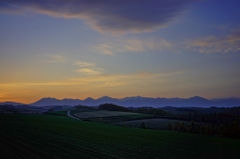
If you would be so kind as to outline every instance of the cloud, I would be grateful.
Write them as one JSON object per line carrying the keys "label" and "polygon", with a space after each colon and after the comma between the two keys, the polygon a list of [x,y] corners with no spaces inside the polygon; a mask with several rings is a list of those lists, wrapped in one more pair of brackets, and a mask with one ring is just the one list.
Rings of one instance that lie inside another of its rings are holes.
{"label": "cloud", "polygon": [[6,98],[7,97],[7,93],[3,92],[1,93],[0,94],[0,100]]}
{"label": "cloud", "polygon": [[97,75],[102,74],[103,69],[97,68],[81,68],[75,71],[76,72],[81,73],[89,75]]}
{"label": "cloud", "polygon": [[125,41],[123,48],[123,52],[142,52],[148,50],[162,50],[162,49],[171,47],[171,44],[166,41],[167,40],[162,39],[146,40],[141,40],[131,39],[133,40],[129,40]]}
{"label": "cloud", "polygon": [[[88,77],[69,79],[69,81],[68,82],[72,84],[74,83],[78,85],[84,85],[85,87],[92,88],[101,88],[112,87],[125,86],[129,86],[141,84],[150,82],[160,82],[162,81],[156,78],[160,76],[159,74],[144,75],[138,74],[114,74],[108,75],[104,74],[100,74],[96,76],[86,76]],[[147,82],[146,81],[147,79]]]}
{"label": "cloud", "polygon": [[240,30],[236,30],[231,34],[224,36],[221,37],[211,36],[202,40],[198,40],[194,42],[193,43],[192,45],[195,51],[197,51],[201,53],[207,53],[205,54],[214,53],[227,53],[236,52],[240,52]]}
{"label": "cloud", "polygon": [[114,55],[114,53],[132,52],[141,52],[156,51],[160,51],[166,49],[168,49],[172,47],[172,45],[164,39],[147,39],[143,40],[133,39],[122,39],[120,40],[113,40],[110,42],[108,42],[92,47],[94,49],[98,52],[102,54],[109,55]]}
{"label": "cloud", "polygon": [[66,58],[64,56],[60,55],[48,55],[46,56],[50,59],[44,61],[44,62],[49,63],[61,63],[66,62]]}
{"label": "cloud", "polygon": [[138,73],[138,75],[140,78],[143,77],[151,77],[153,74],[151,72],[147,71],[142,71]]}
{"label": "cloud", "polygon": [[96,65],[94,63],[90,63],[81,61],[75,61],[75,65],[79,66],[80,67],[91,67]]}
{"label": "cloud", "polygon": [[151,85],[154,83],[161,83],[165,80],[168,79],[169,76],[175,76],[186,73],[186,71],[182,71],[163,73],[153,73],[146,71],[141,71],[143,72],[128,74],[100,74],[96,76],[92,76],[77,78],[69,79],[69,81],[68,82],[72,84],[75,83],[75,84],[79,84],[90,87],[110,87],[123,86],[127,86],[131,87],[134,85]]}
{"label": "cloud", "polygon": [[101,44],[96,47],[94,48],[98,49],[96,50],[102,54],[107,55],[113,55],[113,47],[112,47],[110,43],[110,45],[108,44]]}
{"label": "cloud", "polygon": [[93,76],[82,76],[75,78],[64,79],[57,81],[37,82],[15,83],[0,83],[0,87],[2,91],[7,90],[7,91],[12,90],[18,90],[16,91],[18,94],[19,90],[25,89],[30,90],[34,90],[38,88],[45,89],[49,91],[49,87],[52,90],[62,88],[67,88],[71,87],[71,89],[79,91],[87,91],[94,92],[98,89],[102,92],[109,88],[117,91],[121,89],[127,90],[138,89],[142,89],[144,90],[150,88],[155,88],[160,85],[165,85],[165,81],[169,81],[169,76],[176,76],[186,73],[184,71],[178,72],[158,73],[160,72],[151,73],[153,72],[144,71],[143,72],[127,74],[96,74]]}
{"label": "cloud", "polygon": [[81,68],[78,69],[74,71],[76,72],[87,75],[99,75],[103,73],[104,69],[95,67],[95,65],[96,64],[87,62],[79,61],[75,61],[74,65],[76,65]]}
{"label": "cloud", "polygon": [[172,20],[180,15],[190,4],[200,0],[63,0],[59,1],[55,0],[47,0],[49,1],[41,0],[0,0],[0,11],[5,12],[11,12],[15,13],[28,11],[33,12],[49,15],[55,17],[72,18],[83,19],[88,24],[100,32],[110,32],[114,33],[129,32],[135,32],[133,33],[152,31],[152,30],[166,26]]}

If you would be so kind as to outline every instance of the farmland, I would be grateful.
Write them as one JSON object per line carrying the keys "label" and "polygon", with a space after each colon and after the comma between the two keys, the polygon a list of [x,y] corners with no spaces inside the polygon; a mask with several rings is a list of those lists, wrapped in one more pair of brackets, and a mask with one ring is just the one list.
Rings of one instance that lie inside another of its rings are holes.
{"label": "farmland", "polygon": [[175,125],[179,122],[184,122],[185,124],[189,124],[190,122],[178,120],[166,119],[158,118],[156,118],[152,119],[148,119],[136,120],[128,121],[118,122],[117,125],[122,125],[132,127],[140,127],[141,123],[145,122],[146,128],[155,129],[167,129],[167,126],[170,122],[170,124]]}
{"label": "farmland", "polygon": [[[93,110],[86,111],[85,109],[84,111],[80,110],[81,111],[77,110],[79,111],[71,111],[71,114],[76,117],[80,119],[85,120],[97,122],[102,122],[107,123],[116,124],[116,122],[119,122],[133,120],[137,120],[152,117],[152,115],[145,114],[139,113],[126,112],[114,111],[98,110],[91,111]],[[76,113],[73,113],[74,112]]]}
{"label": "farmland", "polygon": [[89,111],[91,112],[87,112],[75,113],[74,115],[80,118],[89,118],[104,117],[115,116],[130,115],[134,115],[138,113],[123,112],[113,111]]}
{"label": "farmland", "polygon": [[200,135],[170,131],[164,131],[144,129],[120,127],[101,123],[78,121],[65,116],[41,115],[25,115],[21,114],[15,115],[0,114],[0,123],[1,129],[0,134],[1,158],[40,158],[110,158],[192,158],[230,158],[239,158],[240,154],[240,140],[223,138],[204,135]]}

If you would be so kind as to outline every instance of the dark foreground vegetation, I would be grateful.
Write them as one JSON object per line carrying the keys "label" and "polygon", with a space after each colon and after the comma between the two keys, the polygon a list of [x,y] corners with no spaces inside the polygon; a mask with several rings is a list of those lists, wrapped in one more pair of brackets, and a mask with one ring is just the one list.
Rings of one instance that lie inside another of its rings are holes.
{"label": "dark foreground vegetation", "polygon": [[199,159],[208,159],[217,158],[222,159],[226,158],[231,159],[238,159],[240,155],[240,141],[235,139],[223,138],[206,135],[199,135],[188,133],[162,130],[162,131],[146,129],[128,128],[93,122],[86,122],[72,119],[66,116],[41,115],[13,114],[0,114],[0,141],[1,151],[0,158],[12,158],[16,159],[23,158],[39,159],[44,158],[74,159],[75,158],[128,158],[169,158],[174,159],[182,158],[186,159],[190,158]]}
{"label": "dark foreground vegetation", "polygon": [[[20,105],[16,106],[10,105],[0,105],[0,113],[7,114],[44,114],[62,116],[66,116],[68,111],[70,111],[70,114],[82,120],[89,121],[99,122],[104,123],[115,125],[121,125],[127,127],[138,127],[146,129],[153,129],[168,130],[191,133],[200,134],[205,134],[215,136],[232,138],[236,138],[240,139],[240,107],[222,108],[213,107],[209,108],[189,107],[182,108],[172,107],[152,108],[154,107],[140,107],[136,108],[132,107],[124,107],[109,103],[105,103],[107,104],[102,104],[97,107],[91,107],[87,106],[79,105],[73,107],[67,106],[51,106],[37,107],[25,105]],[[88,114],[83,115],[82,112],[93,112]],[[94,117],[85,117],[91,115],[92,116],[93,114],[98,116]],[[106,116],[106,112],[101,112],[102,111],[109,111]],[[125,115],[120,112],[129,112],[125,114]],[[101,113],[98,113],[99,110]]]}

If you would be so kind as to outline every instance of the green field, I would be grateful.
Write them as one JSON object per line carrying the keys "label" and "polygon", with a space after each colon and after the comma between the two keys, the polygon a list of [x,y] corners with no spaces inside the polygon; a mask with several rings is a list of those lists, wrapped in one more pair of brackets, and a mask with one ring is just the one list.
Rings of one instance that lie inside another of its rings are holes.
{"label": "green field", "polygon": [[76,110],[74,114],[72,110],[71,113],[72,114],[76,117],[83,120],[88,120],[96,122],[110,123],[113,124],[117,122],[127,121],[132,120],[141,119],[145,118],[152,117],[152,115],[139,113],[125,112],[115,111],[95,110],[93,111],[86,111],[76,112]]}
{"label": "green field", "polygon": [[138,113],[125,112],[113,111],[88,111],[90,112],[86,112],[74,113],[74,117],[75,116],[82,119],[91,118],[100,118],[104,117],[117,116],[121,116],[132,117],[142,115]]}
{"label": "green field", "polygon": [[234,158],[238,159],[240,155],[240,140],[229,139],[210,136],[192,134],[170,131],[150,130],[146,129],[130,128],[121,127],[99,123],[79,121],[65,116],[39,115],[8,115],[0,114],[0,143],[1,149],[0,158],[12,158],[16,159],[21,158],[40,158],[57,158],[61,159],[88,158],[143,158],[184,159],[209,159],[215,158],[222,159],[226,158],[230,159]]}
{"label": "green field", "polygon": [[51,112],[46,112],[46,114],[53,115],[66,116],[67,114],[67,110],[63,110],[61,111],[51,111],[53,112],[49,111]]}

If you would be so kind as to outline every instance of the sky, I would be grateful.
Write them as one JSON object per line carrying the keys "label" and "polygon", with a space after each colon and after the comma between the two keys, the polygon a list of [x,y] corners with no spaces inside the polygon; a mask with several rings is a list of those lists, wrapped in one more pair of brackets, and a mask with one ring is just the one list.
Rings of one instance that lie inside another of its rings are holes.
{"label": "sky", "polygon": [[88,97],[97,98],[107,95],[116,98],[122,98],[128,96],[163,97],[169,98],[176,97],[187,98],[198,95],[208,99],[217,98],[240,97],[240,9],[239,11],[240,1],[236,0],[123,0],[47,0],[0,0],[0,101],[15,101],[25,103],[30,103],[44,97],[83,99]]}

